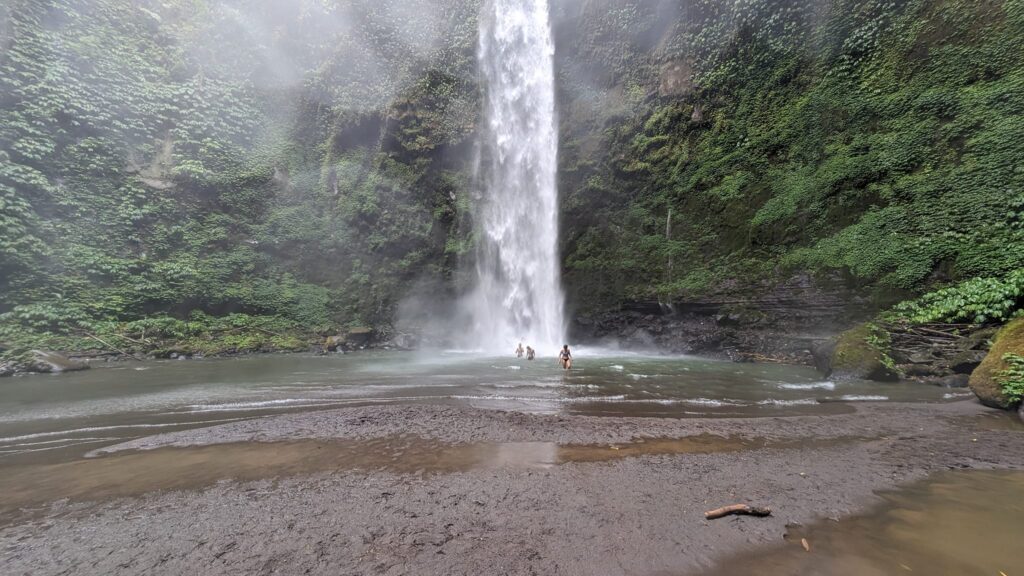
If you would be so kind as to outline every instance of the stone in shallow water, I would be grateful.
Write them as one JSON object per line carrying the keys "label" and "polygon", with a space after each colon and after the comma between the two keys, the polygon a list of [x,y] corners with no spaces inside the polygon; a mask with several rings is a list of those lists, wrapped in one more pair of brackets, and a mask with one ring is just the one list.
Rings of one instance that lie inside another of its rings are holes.
{"label": "stone in shallow water", "polygon": [[831,361],[831,377],[838,380],[864,379],[878,381],[897,381],[899,377],[895,370],[886,363],[882,353],[871,341],[873,334],[871,326],[867,324],[862,324],[841,334],[837,342]]}
{"label": "stone in shallow water", "polygon": [[50,351],[32,350],[33,358],[29,365],[30,371],[44,373],[56,373],[89,369],[89,365],[80,361],[72,360],[60,354]]}

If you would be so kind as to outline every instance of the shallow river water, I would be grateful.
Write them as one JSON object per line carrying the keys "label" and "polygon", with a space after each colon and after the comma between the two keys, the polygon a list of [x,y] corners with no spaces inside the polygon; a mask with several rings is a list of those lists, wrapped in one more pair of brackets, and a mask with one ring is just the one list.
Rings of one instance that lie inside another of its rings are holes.
{"label": "shallow river water", "polygon": [[529,361],[511,358],[488,358],[456,353],[367,352],[343,355],[265,355],[245,358],[102,364],[89,371],[49,376],[29,376],[4,379],[0,396],[0,462],[52,462],[78,456],[98,447],[151,434],[273,414],[353,405],[407,403],[450,403],[488,409],[591,415],[696,417],[713,416],[751,417],[847,411],[846,403],[860,401],[942,401],[969,396],[968,392],[922,385],[861,382],[833,383],[807,367],[761,364],[741,364],[688,357],[647,356],[579,350],[572,371],[562,371],[552,357]]}
{"label": "shallow river water", "polygon": [[[807,367],[764,364],[740,364],[703,359],[577,350],[574,370],[562,371],[553,359],[490,358],[450,352],[431,355],[394,352],[371,352],[342,355],[265,355],[245,358],[102,364],[82,373],[8,378],[0,383],[0,527],[40,513],[54,500],[86,501],[208,486],[226,479],[244,480],[354,470],[380,470],[425,475],[493,468],[549,468],[572,462],[601,462],[647,455],[723,453],[789,445],[755,438],[700,435],[681,438],[639,438],[620,444],[561,444],[546,442],[451,444],[405,435],[369,440],[306,440],[128,451],[84,459],[87,452],[134,438],[270,415],[356,405],[438,403],[514,411],[605,416],[692,417],[759,417],[850,412],[853,401],[947,402],[971,396],[969,392],[908,383],[831,382]],[[908,572],[935,574],[1009,574],[1024,528],[1020,523],[1024,473],[964,472],[935,477],[883,497],[885,503],[873,512],[843,520],[790,529],[786,545],[729,558],[714,574],[896,574]],[[981,429],[1021,431],[1024,425],[1001,414],[974,423]],[[820,441],[855,443],[856,437]],[[801,448],[818,441],[803,439]]]}
{"label": "shallow river water", "polygon": [[898,574],[925,574],[937,576],[989,575],[1006,576],[1020,574],[1020,556],[1024,539],[1024,471],[959,471],[943,473],[899,490],[879,494],[884,501],[868,513],[837,521],[827,521],[807,527],[792,527],[786,534],[786,545],[736,556],[710,571],[707,576],[758,574],[766,576],[878,576]]}

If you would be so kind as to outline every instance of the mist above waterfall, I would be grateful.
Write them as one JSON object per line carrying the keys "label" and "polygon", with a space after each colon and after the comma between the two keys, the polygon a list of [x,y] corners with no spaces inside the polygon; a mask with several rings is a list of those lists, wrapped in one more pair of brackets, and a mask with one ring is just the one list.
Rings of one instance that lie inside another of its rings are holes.
{"label": "mist above waterfall", "polygon": [[476,286],[463,302],[471,319],[468,346],[489,351],[509,351],[519,342],[533,346],[543,353],[556,351],[564,336],[564,298],[560,282],[558,246],[557,138],[553,57],[554,51],[547,0],[491,0],[482,7],[478,55],[484,94],[484,121],[480,134],[474,198],[477,233]]}

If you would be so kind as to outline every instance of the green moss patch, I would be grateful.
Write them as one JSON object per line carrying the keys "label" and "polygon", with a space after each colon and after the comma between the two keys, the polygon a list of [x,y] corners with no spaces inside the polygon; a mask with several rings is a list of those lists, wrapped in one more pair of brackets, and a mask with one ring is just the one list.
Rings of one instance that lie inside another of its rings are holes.
{"label": "green moss patch", "polygon": [[992,347],[986,357],[971,375],[969,385],[982,403],[992,407],[1011,409],[1021,401],[1021,393],[1024,381],[1024,371],[1019,360],[1024,354],[1024,318],[1017,318],[1006,325],[997,335]]}

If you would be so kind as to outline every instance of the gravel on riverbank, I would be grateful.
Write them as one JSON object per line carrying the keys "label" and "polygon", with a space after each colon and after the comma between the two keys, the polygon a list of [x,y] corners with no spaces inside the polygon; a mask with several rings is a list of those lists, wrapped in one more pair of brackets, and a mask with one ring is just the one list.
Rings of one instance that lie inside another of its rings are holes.
{"label": "gravel on riverbank", "polygon": [[[202,429],[159,435],[119,445],[112,450],[131,450],[225,442],[339,438],[369,439],[408,434],[454,443],[543,441],[567,444],[622,442],[639,437],[679,437],[706,433],[769,439],[768,447],[728,453],[642,456],[605,462],[572,462],[541,469],[503,467],[444,473],[404,473],[354,470],[240,482],[225,481],[197,490],[172,491],[97,503],[55,503],[35,518],[0,529],[4,574],[137,574],[680,574],[696,572],[725,556],[780,541],[787,524],[848,515],[877,502],[874,493],[946,468],[1024,468],[1024,432],[979,425],[989,410],[972,401],[939,404],[862,403],[848,414],[742,419],[665,419],[532,415],[443,406],[375,406],[276,416]],[[703,511],[739,501],[769,506],[775,511],[769,518],[738,517],[706,522]]]}

